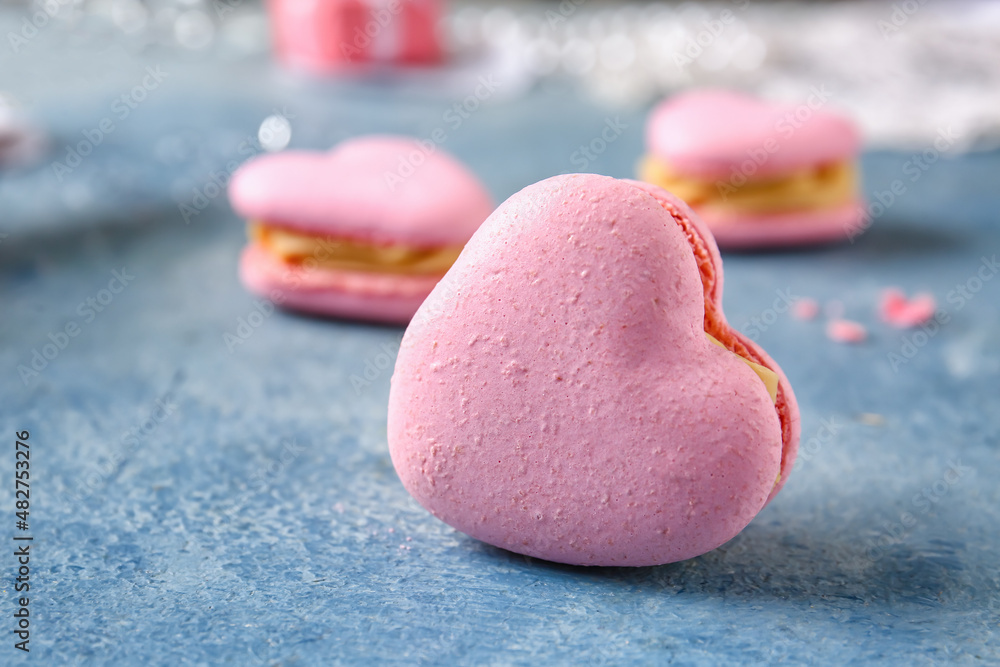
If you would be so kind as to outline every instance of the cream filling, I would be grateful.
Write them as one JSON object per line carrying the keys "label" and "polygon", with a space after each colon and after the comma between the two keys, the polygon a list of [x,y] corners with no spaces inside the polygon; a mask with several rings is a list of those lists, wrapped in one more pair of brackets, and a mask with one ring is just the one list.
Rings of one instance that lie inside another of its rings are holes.
{"label": "cream filling", "polygon": [[693,207],[709,207],[715,210],[749,213],[761,213],[794,210],[831,208],[849,203],[857,197],[857,171],[854,162],[846,160],[793,171],[778,177],[759,179],[749,178],[739,186],[731,179],[710,180],[683,175],[658,158],[647,154],[639,165],[639,177],[643,180],[659,186],[674,194]]}
{"label": "cream filling", "polygon": [[764,384],[767,391],[773,403],[776,403],[779,378],[775,372],[761,365],[747,359],[726,348],[724,344],[719,341],[710,334],[705,332],[706,338],[712,343],[721,348],[725,349],[749,366],[754,371]]}
{"label": "cream filling", "polygon": [[[725,349],[745,363],[754,371],[763,382],[770,397],[773,403],[776,403],[779,378],[777,374],[769,369],[761,365],[747,359],[729,350],[719,341],[706,331],[705,334],[706,338],[712,343],[721,348]],[[781,475],[780,470],[775,480],[774,487],[780,482]]]}
{"label": "cream filling", "polygon": [[462,251],[462,246],[446,246],[430,248],[417,247],[400,244],[381,245],[344,237],[315,235],[272,226],[258,222],[251,222],[248,226],[249,237],[285,262],[291,264],[307,264],[312,267],[341,270],[418,275],[444,275]]}

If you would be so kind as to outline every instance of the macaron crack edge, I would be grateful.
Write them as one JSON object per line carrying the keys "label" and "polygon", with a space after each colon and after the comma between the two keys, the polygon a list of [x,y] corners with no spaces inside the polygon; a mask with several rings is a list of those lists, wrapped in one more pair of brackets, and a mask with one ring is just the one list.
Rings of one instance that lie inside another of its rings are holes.
{"label": "macaron crack edge", "polygon": [[[758,365],[778,375],[753,349],[746,345],[728,325],[716,303],[720,295],[716,294],[718,284],[715,278],[715,268],[711,254],[705,246],[705,242],[685,215],[670,202],[658,197],[654,197],[680,227],[692,248],[704,289],[704,332],[720,343],[722,347],[743,359]],[[776,389],[774,404],[781,424],[782,438],[782,450],[778,476],[775,485],[781,480],[781,471],[785,470],[786,458],[794,436],[794,431],[785,392],[784,382],[778,381]]]}
{"label": "macaron crack edge", "polygon": [[[764,366],[739,355],[727,349],[728,351],[750,367],[764,384],[771,399],[772,403],[776,403],[777,390],[779,383],[779,379],[776,373]],[[723,349],[727,348],[723,344],[706,331],[704,336],[713,344]]]}

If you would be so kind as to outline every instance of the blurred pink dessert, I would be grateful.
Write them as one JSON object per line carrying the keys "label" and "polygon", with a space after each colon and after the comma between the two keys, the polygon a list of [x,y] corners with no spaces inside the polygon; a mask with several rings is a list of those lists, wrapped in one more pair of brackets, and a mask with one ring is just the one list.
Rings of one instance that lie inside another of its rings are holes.
{"label": "blurred pink dessert", "polygon": [[0,169],[5,168],[27,167],[39,160],[48,148],[48,139],[44,132],[18,111],[12,102],[8,102],[4,96],[0,94]]}
{"label": "blurred pink dessert", "polygon": [[639,178],[668,190],[689,204],[710,228],[721,248],[743,248],[804,245],[852,238],[863,229],[864,211],[859,194],[857,168],[860,134],[851,119],[823,108],[827,100],[823,91],[815,92],[800,106],[774,104],[726,90],[697,90],[668,97],[652,111],[646,127],[647,154],[639,165]]}
{"label": "blurred pink dessert", "polygon": [[437,28],[445,4],[440,0],[268,0],[274,48],[279,61],[289,66],[321,73],[360,63],[402,64],[407,65],[436,63],[442,60],[443,51]]}
{"label": "blurred pink dessert", "polygon": [[466,241],[493,210],[492,200],[479,180],[461,163],[434,144],[404,137],[364,136],[344,142],[329,152],[288,151],[254,158],[235,173],[228,192],[234,209],[249,220],[251,243],[243,253],[239,272],[248,290],[294,309],[326,315],[405,324],[459,255]]}

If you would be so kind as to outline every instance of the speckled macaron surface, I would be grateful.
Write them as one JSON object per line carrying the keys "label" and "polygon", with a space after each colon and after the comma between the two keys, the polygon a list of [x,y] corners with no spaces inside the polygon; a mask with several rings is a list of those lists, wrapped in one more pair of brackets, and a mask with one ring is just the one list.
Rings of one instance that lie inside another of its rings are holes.
{"label": "speckled macaron surface", "polygon": [[[404,486],[431,513],[462,532],[499,547],[548,560],[581,565],[653,565],[691,558],[721,545],[741,531],[779,489],[794,462],[798,436],[798,413],[788,381],[769,357],[727,326],[720,307],[723,269],[711,237],[685,204],[656,187],[601,176],[576,174],[551,178],[519,191],[490,216],[416,314],[403,339],[391,385],[387,436],[393,462]],[[780,375],[777,404],[735,349]],[[726,344],[726,350],[706,340],[706,331]]]}

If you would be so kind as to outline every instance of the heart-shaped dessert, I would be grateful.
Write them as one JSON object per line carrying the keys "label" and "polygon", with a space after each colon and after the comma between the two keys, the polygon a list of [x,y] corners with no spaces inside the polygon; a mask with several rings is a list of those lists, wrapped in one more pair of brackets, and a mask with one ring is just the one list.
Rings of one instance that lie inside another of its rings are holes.
{"label": "heart-shaped dessert", "polygon": [[346,141],[328,153],[288,151],[253,159],[235,173],[228,193],[235,210],[250,220],[251,243],[242,256],[240,272],[249,290],[286,306],[315,313],[405,324],[459,254],[464,244],[493,209],[491,198],[477,178],[463,165],[434,144],[403,137],[369,136]]}
{"label": "heart-shaped dessert", "polygon": [[830,92],[818,87],[801,106],[774,104],[724,90],[698,90],[668,98],[653,110],[646,127],[647,154],[639,166],[640,178],[664,188],[686,201],[708,225],[722,247],[743,247],[793,245],[852,238],[864,228],[865,212],[858,193],[856,160],[860,145],[859,133],[850,119],[825,109]]}
{"label": "heart-shaped dessert", "polygon": [[785,482],[797,452],[799,416],[792,390],[777,365],[756,345],[728,326],[721,309],[722,265],[711,235],[684,203],[653,185],[587,174],[550,177],[513,195],[488,218],[414,317],[402,340],[389,397],[388,440],[393,463],[406,489],[431,513],[464,533],[505,549],[549,560],[580,565],[654,565],[691,558],[721,545],[743,529]]}

